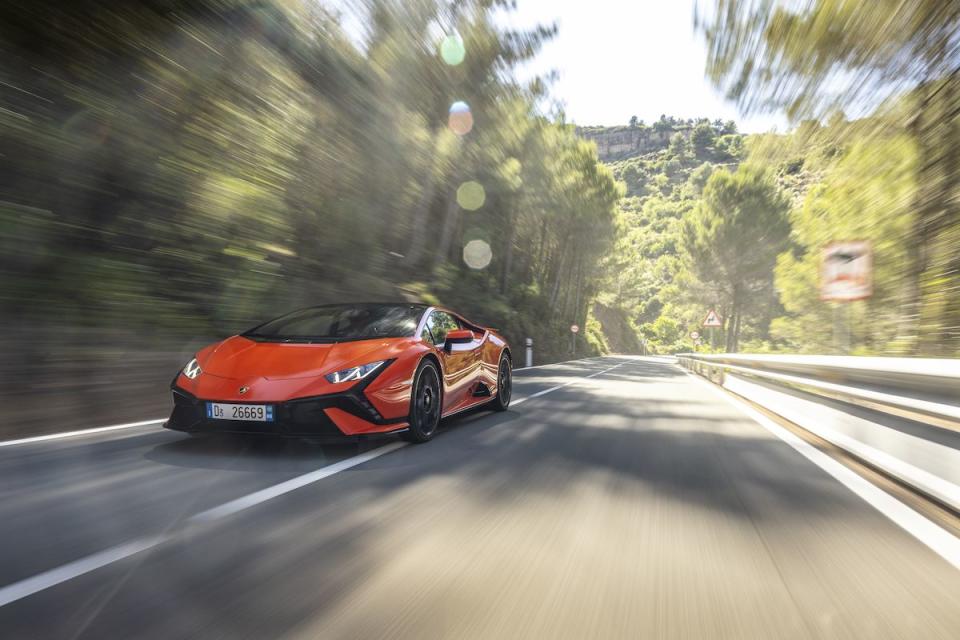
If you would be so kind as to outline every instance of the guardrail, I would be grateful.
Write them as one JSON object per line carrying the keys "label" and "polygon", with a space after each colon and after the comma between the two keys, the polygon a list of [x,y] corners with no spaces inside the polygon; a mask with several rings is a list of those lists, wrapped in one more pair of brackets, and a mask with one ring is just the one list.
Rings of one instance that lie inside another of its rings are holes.
{"label": "guardrail", "polygon": [[943,359],[727,354],[710,355],[680,354],[677,361],[684,367],[781,416],[960,512],[960,361]]}

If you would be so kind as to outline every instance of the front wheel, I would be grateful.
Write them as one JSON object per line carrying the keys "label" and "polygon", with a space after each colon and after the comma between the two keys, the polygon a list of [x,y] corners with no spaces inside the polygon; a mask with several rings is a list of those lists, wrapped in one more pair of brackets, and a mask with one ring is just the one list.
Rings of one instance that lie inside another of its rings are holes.
{"label": "front wheel", "polygon": [[415,375],[410,407],[409,428],[403,435],[406,440],[416,443],[422,443],[432,439],[440,424],[442,395],[441,397],[439,372],[435,364],[431,360],[426,360],[419,365]]}
{"label": "front wheel", "polygon": [[512,366],[509,358],[504,352],[501,356],[498,370],[497,393],[491,404],[494,409],[498,411],[505,411],[509,406],[512,394]]}

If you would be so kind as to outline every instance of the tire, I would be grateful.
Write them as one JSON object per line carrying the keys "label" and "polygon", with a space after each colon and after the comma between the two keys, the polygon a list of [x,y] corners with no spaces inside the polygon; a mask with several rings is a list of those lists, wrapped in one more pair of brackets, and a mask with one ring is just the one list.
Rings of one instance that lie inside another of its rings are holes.
{"label": "tire", "polygon": [[409,422],[409,428],[403,435],[404,439],[414,443],[423,443],[432,439],[438,429],[441,417],[442,399],[442,393],[440,387],[440,376],[436,364],[431,360],[424,360],[419,366],[414,377],[414,382],[411,394]]}
{"label": "tire", "polygon": [[505,352],[501,356],[498,371],[497,393],[495,398],[491,401],[491,407],[497,411],[505,411],[508,409],[512,395],[512,365],[509,357]]}

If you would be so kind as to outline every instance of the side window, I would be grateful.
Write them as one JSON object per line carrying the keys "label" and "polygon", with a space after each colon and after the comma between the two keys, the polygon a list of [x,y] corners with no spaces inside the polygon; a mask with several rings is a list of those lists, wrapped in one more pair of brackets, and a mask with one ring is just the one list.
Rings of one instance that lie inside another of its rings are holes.
{"label": "side window", "polygon": [[449,331],[459,328],[459,324],[455,318],[449,314],[441,311],[434,311],[428,319],[425,327],[429,330],[434,344],[439,346],[443,344]]}
{"label": "side window", "polygon": [[434,339],[430,327],[432,316],[425,324],[423,329],[420,335],[420,338],[425,341],[430,343],[434,343]]}
{"label": "side window", "polygon": [[441,345],[445,337],[445,331],[442,330],[438,312],[433,312],[427,320],[425,328],[430,334],[430,340],[435,345]]}

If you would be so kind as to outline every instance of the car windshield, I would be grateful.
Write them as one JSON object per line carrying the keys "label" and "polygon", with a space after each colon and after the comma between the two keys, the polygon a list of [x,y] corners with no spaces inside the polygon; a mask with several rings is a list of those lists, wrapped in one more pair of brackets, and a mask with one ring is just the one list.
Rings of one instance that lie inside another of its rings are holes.
{"label": "car windshield", "polygon": [[420,318],[425,310],[424,306],[404,304],[343,304],[313,307],[296,311],[267,322],[244,333],[245,337],[257,340],[284,341],[332,341],[386,337],[406,337],[414,335]]}

